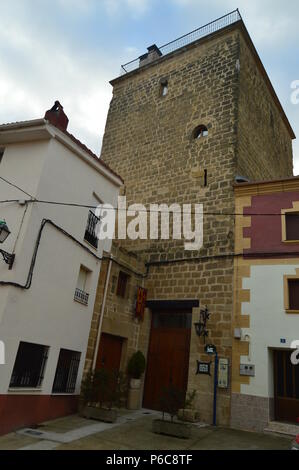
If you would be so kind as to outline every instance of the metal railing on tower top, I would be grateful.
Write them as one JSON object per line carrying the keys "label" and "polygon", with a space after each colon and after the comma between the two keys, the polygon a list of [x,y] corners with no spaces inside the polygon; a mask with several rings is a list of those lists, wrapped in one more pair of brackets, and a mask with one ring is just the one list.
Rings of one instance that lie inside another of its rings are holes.
{"label": "metal railing on tower top", "polygon": [[[221,17],[205,25],[162,46],[158,48],[162,55],[164,56],[176,50],[213,33],[241,20],[242,20],[241,14],[238,9],[236,9],[228,14]],[[121,66],[121,76],[136,69],[140,67],[140,57],[137,58]]]}

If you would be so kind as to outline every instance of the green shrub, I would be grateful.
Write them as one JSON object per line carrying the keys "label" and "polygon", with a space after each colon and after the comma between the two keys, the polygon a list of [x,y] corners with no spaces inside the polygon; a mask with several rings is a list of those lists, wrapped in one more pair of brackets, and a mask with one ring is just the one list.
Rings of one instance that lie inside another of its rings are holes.
{"label": "green shrub", "polygon": [[179,409],[183,408],[185,403],[185,393],[180,389],[174,385],[170,385],[162,390],[160,401],[160,405],[163,415],[163,420],[165,417],[165,413],[170,415],[172,422],[174,418],[178,413]]}
{"label": "green shrub", "polygon": [[89,371],[83,381],[82,380],[81,391],[82,399],[84,404],[93,406],[99,404],[100,408],[104,407],[110,409],[114,406],[119,407],[125,399],[127,392],[127,378],[120,372],[107,370],[102,368],[95,371]]}
{"label": "green shrub", "polygon": [[128,364],[128,373],[131,378],[136,379],[140,379],[145,370],[146,365],[146,361],[144,356],[142,352],[140,351],[136,351],[132,356]]}

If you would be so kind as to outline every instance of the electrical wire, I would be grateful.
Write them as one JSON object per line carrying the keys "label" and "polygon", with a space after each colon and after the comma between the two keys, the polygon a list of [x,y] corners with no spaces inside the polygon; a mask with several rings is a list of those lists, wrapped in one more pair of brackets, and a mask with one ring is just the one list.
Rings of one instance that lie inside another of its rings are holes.
{"label": "electrical wire", "polygon": [[17,185],[0,176],[1,181],[2,180],[13,187],[17,189],[28,196],[32,199],[34,199],[34,197],[29,193],[24,190]]}
{"label": "electrical wire", "polygon": [[[32,200],[25,200],[21,202],[28,203],[41,204],[45,204],[69,207],[80,208],[93,209],[97,209],[101,208],[101,205],[95,206],[87,204],[73,203],[62,202],[56,201],[51,201],[34,199]],[[255,212],[246,214],[242,213],[228,212],[225,213],[221,212],[215,212],[203,211],[202,214],[204,215],[219,216],[224,217],[228,216],[232,217],[237,216],[243,217],[260,216],[265,216],[269,217],[276,216],[282,217],[282,214],[277,212],[269,213],[257,213]],[[165,214],[176,213],[170,210],[168,211],[148,209],[144,209],[136,210],[136,212]],[[121,209],[116,207],[106,207],[102,209],[105,211],[121,212],[122,211],[126,212],[129,209],[125,208]],[[2,200],[0,204],[9,203],[18,203],[20,200]],[[199,214],[200,213],[193,210],[190,212],[182,212],[183,214],[187,213],[191,215]],[[287,216],[298,216],[298,213],[290,212]]]}
{"label": "electrical wire", "polygon": [[[24,190],[18,186],[2,177],[0,178],[8,184],[16,188],[31,198],[30,200],[25,200],[24,203],[35,203],[62,206],[82,208],[93,209],[98,209],[102,205],[95,206],[87,204],[61,202],[57,201],[39,200],[35,198]],[[281,218],[281,213],[251,213],[247,214],[239,213],[231,213],[213,212],[203,211],[203,215],[222,216],[280,216]],[[173,211],[167,211],[147,209],[141,209],[135,212],[157,213],[164,214],[162,213],[168,214]],[[127,208],[121,209],[114,207],[105,207],[104,211],[111,210],[115,212],[127,211]],[[18,200],[6,200],[4,201],[0,201],[0,204],[7,203],[15,203],[20,201]],[[290,212],[288,215],[295,216],[299,214]],[[191,210],[191,214],[195,215],[195,212]]]}

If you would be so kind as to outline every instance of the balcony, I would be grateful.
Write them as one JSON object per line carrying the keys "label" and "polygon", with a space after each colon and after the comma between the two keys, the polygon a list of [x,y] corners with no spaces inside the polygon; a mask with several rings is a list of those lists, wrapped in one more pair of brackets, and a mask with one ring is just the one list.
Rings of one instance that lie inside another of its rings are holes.
{"label": "balcony", "polygon": [[216,32],[239,21],[243,21],[238,9],[228,14],[221,17],[179,38],[159,47],[154,45],[148,48],[148,53],[121,66],[121,75],[131,72],[147,64],[153,60],[171,53],[200,39]]}
{"label": "balcony", "polygon": [[74,298],[74,300],[87,306],[88,305],[89,295],[89,294],[85,292],[78,288],[76,288]]}
{"label": "balcony", "polygon": [[93,246],[93,247],[98,248],[98,232],[100,220],[92,211],[89,211],[88,219],[84,237],[85,240]]}

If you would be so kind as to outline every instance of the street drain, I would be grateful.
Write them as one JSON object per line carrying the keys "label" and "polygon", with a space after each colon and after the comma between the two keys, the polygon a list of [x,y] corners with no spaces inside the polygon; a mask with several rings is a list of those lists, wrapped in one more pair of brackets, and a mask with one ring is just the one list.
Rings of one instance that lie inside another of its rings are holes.
{"label": "street drain", "polygon": [[25,433],[26,434],[37,436],[43,435],[43,432],[41,432],[33,430],[26,430]]}

